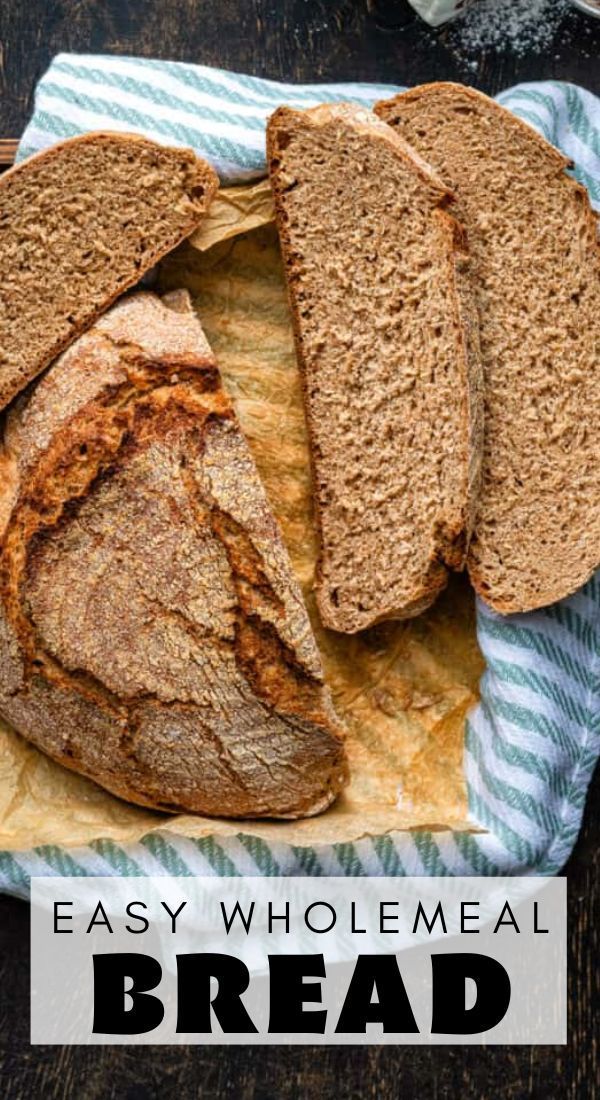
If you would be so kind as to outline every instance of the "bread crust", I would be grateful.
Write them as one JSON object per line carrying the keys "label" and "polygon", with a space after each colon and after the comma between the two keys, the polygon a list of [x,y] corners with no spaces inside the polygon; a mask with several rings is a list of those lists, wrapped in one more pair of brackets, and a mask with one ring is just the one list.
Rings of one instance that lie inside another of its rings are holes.
{"label": "bread crust", "polygon": [[127,800],[160,810],[232,817],[300,817],[318,813],[331,803],[347,779],[342,729],[332,706],[306,611],[278,529],[214,360],[185,293],[163,299],[145,292],[127,297],[76,342],[9,412],[1,464],[13,474],[2,483],[4,525],[0,563],[0,712],[17,730],[54,759]]}
{"label": "bread crust", "polygon": [[191,200],[189,215],[181,224],[177,233],[173,234],[159,246],[149,249],[140,261],[132,262],[128,272],[115,274],[112,290],[107,291],[100,305],[94,306],[90,303],[84,314],[63,337],[48,343],[43,354],[32,361],[26,375],[16,374],[3,370],[0,361],[0,410],[7,406],[22,389],[41,372],[127,290],[134,286],[147,271],[195,230],[207,212],[219,184],[218,177],[210,165],[196,156],[192,150],[160,146],[141,135],[98,131],[77,136],[58,143],[33,155],[23,162],[12,167],[0,177],[0,210],[7,192],[16,182],[28,175],[40,165],[59,163],[64,151],[92,145],[123,146],[151,150],[159,148],[176,155],[188,168],[186,187]]}
{"label": "bread crust", "polygon": [[[319,536],[319,551],[315,577],[316,597],[321,619],[325,627],[346,633],[354,633],[387,620],[400,620],[416,616],[431,606],[448,581],[448,569],[463,570],[473,524],[475,502],[479,487],[483,441],[482,380],[478,328],[470,284],[468,246],[465,232],[449,209],[453,201],[452,192],[417,152],[370,111],[346,104],[321,105],[301,112],[285,107],[278,108],[270,118],[267,127],[267,159],[274,198],[280,244],[287,276],[288,293],[310,444],[315,520]],[[287,223],[284,193],[278,170],[289,132],[298,117],[316,126],[338,119],[385,143],[420,176],[423,184],[437,194],[437,208],[432,212],[438,221],[447,244],[446,268],[448,285],[454,306],[454,329],[456,356],[465,397],[463,451],[464,480],[454,522],[437,528],[435,551],[412,598],[401,605],[382,606],[377,612],[362,613],[352,608],[339,608],[332,603],[325,580],[326,568],[323,533],[323,504],[319,490],[316,431],[309,398],[307,362],[304,348],[300,310],[292,289],[295,266],[295,254]]]}

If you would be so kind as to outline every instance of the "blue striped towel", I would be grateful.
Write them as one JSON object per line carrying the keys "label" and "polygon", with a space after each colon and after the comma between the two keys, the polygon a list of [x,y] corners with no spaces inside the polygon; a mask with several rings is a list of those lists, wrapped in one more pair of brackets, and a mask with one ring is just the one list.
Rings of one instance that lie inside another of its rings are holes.
{"label": "blue striped towel", "polygon": [[[535,613],[500,617],[478,603],[478,636],[487,666],[481,685],[481,701],[469,716],[466,733],[465,767],[471,816],[487,833],[418,832],[369,837],[356,842],[308,848],[266,842],[250,835],[197,840],[154,832],[127,849],[103,838],[77,851],[44,846],[29,852],[0,853],[0,889],[25,894],[30,874],[216,874],[451,875],[550,874],[558,871],[569,855],[579,830],[586,792],[600,749],[600,572],[579,593],[555,606]],[[22,138],[19,153],[21,159],[63,138],[96,129],[135,131],[164,142],[190,146],[214,164],[223,180],[232,183],[265,175],[264,134],[266,116],[280,103],[302,106],[343,99],[368,105],[401,89],[387,85],[292,86],[194,65],[128,58],[58,55],[37,88],[34,115]],[[600,100],[573,85],[548,82],[520,85],[501,94],[499,101],[532,125],[574,160],[576,176],[587,186],[595,206],[600,207]]]}

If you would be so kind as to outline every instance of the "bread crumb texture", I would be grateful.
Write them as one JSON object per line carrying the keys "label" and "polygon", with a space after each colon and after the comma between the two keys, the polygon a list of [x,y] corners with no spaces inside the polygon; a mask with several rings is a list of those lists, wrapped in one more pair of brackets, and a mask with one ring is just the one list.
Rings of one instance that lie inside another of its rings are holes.
{"label": "bread crumb texture", "polygon": [[206,212],[217,187],[217,178],[211,167],[188,150],[163,147],[145,139],[130,135],[93,133],[61,143],[25,161],[0,178],[0,261],[2,272],[0,287],[0,408],[4,406],[127,288],[133,285],[156,261],[195,229]]}
{"label": "bread crumb texture", "polygon": [[238,817],[299,817],[326,809],[347,779],[341,727],[332,706],[302,597],[252,458],[220,380],[217,366],[185,293],[160,298],[144,292],[124,299],[58,359],[41,381],[18,400],[8,417],[1,461],[4,528],[0,604],[0,711],[23,734],[55,759],[129,800],[158,809]]}
{"label": "bread crumb texture", "polygon": [[419,157],[368,111],[344,105],[300,112],[282,108],[273,115],[268,125],[268,156],[295,328],[312,452],[315,498],[321,545],[316,595],[324,625],[351,633],[383,620],[411,616],[429,606],[446,582],[448,567],[462,567],[471,522],[470,507],[477,485],[481,440],[480,391],[476,328],[470,315],[466,257],[459,227],[444,209],[452,196]]}
{"label": "bread crumb texture", "polygon": [[456,213],[467,229],[478,305],[485,388],[485,444],[482,487],[468,562],[471,579],[481,596],[499,612],[527,611],[561,600],[586,582],[600,562],[600,255],[596,220],[585,189],[566,172],[567,159],[525,124],[482,94],[450,83],[420,87],[376,106],[377,113],[428,159],[456,195]]}

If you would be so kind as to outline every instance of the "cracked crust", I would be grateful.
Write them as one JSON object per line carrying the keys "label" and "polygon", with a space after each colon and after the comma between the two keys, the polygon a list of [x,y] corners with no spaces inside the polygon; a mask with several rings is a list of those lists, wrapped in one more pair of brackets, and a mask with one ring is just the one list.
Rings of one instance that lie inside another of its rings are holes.
{"label": "cracked crust", "polygon": [[214,360],[184,292],[163,299],[140,293],[122,301],[65,353],[9,414],[0,466],[3,473],[0,518],[4,528],[0,572],[0,711],[21,733],[54,758],[128,800],[159,809],[238,817],[298,817],[316,813],[330,805],[347,778],[341,730],[332,707],[305,608],[277,527]]}

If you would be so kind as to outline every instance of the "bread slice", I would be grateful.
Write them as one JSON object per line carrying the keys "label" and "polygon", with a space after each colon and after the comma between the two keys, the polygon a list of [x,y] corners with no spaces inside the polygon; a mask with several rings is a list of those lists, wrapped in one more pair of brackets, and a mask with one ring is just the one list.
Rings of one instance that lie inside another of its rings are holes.
{"label": "bread slice", "polygon": [[466,245],[459,226],[445,209],[453,197],[424,162],[369,111],[344,104],[301,111],[280,108],[268,123],[268,161],[287,276],[312,449],[315,503],[322,547],[316,583],[320,615],[325,626],[351,633],[383,620],[410,617],[427,607],[447,581],[447,568],[462,568],[469,535],[481,452],[481,402],[477,336],[466,273]]}
{"label": "bread slice", "polygon": [[0,177],[0,409],[4,406],[126,289],[135,284],[150,267],[194,230],[207,211],[219,181],[211,167],[187,149],[166,148],[132,134],[92,133],[63,142],[32,157]]}
{"label": "bread slice", "polygon": [[330,804],[347,778],[341,728],[335,716],[302,597],[256,469],[226,393],[222,389],[216,364],[185,293],[161,300],[146,292],[125,298],[84,334],[10,410],[0,465],[4,525],[0,596],[0,714],[28,739],[58,761],[130,801],[158,809],[237,817],[296,817],[315,814]]}
{"label": "bread slice", "polygon": [[480,312],[486,419],[483,483],[467,565],[478,593],[500,613],[525,611],[548,605],[572,593],[588,579],[600,562],[600,259],[596,220],[584,188],[566,173],[567,159],[523,122],[477,91],[453,84],[431,84],[379,104],[376,112],[433,164],[457,196],[456,211],[467,230]]}

